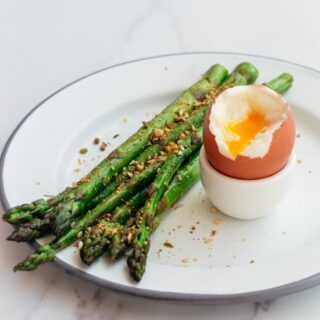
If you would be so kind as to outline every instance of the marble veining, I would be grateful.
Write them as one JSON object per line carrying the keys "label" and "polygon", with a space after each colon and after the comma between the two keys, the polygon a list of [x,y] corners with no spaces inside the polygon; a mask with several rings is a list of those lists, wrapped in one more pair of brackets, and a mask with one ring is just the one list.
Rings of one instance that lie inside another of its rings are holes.
{"label": "marble veining", "polygon": [[[0,125],[0,149],[4,146],[7,137],[22,117],[39,101],[60,87],[84,74],[115,63],[138,58],[166,53],[196,51],[228,51],[253,53],[276,57],[298,62],[319,69],[320,37],[320,2],[316,0],[308,1],[272,1],[262,2],[251,0],[238,1],[186,0],[96,1],[90,2],[79,0],[46,2],[31,0],[26,4],[16,0],[1,2],[0,7],[0,106],[0,118],[5,120]],[[69,274],[55,264],[46,265],[34,273],[13,273],[10,268],[31,250],[27,245],[8,243],[3,239],[10,233],[11,227],[0,221],[0,319],[17,320],[59,319],[82,320],[110,319],[114,320],[137,319],[216,319],[264,320],[269,319],[318,319],[320,315],[320,287],[315,288],[271,301],[230,305],[196,305],[150,300],[119,294]]]}

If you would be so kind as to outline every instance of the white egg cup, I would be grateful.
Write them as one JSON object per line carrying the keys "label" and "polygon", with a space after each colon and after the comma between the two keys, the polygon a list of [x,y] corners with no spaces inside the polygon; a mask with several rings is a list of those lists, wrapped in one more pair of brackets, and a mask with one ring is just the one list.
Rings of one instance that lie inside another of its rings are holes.
{"label": "white egg cup", "polygon": [[290,185],[292,174],[296,161],[296,155],[294,150],[293,150],[285,167],[280,171],[270,177],[253,180],[245,180],[233,178],[226,176],[214,169],[208,161],[204,147],[202,147],[200,154],[200,165],[201,179],[207,195],[209,199],[215,207],[225,214],[238,219],[255,219],[266,215],[272,212],[281,202],[285,197]]}

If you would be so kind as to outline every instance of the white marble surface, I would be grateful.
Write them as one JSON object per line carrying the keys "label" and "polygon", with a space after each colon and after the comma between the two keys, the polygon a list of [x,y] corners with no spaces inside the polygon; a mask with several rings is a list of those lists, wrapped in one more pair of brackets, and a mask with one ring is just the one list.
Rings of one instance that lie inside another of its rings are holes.
{"label": "white marble surface", "polygon": [[[316,0],[300,1],[296,0],[270,1],[240,0],[219,0],[165,0],[161,1],[143,0],[93,1],[75,0],[36,1],[0,0],[0,150],[16,125],[29,110],[42,99],[65,84],[85,74],[112,64],[141,57],[177,52],[202,51],[228,51],[260,54],[289,60],[320,69],[320,2]],[[15,274],[10,270],[14,264],[23,258],[30,249],[26,246],[5,242],[4,238],[9,234],[11,227],[0,221],[0,319],[7,319],[151,319],[285,319],[318,319],[320,315],[320,288],[315,288],[270,302],[224,306],[195,306],[151,301],[119,295],[67,274],[54,264],[44,266],[36,272]]]}

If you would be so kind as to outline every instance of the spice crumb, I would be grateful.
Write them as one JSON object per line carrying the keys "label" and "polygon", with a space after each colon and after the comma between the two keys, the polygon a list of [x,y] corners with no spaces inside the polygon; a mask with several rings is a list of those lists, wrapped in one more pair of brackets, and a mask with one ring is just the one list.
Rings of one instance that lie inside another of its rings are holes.
{"label": "spice crumb", "polygon": [[36,185],[40,185],[40,182],[36,182]]}
{"label": "spice crumb", "polygon": [[215,219],[214,224],[218,225],[222,225],[223,224],[223,220],[221,219]]}
{"label": "spice crumb", "polygon": [[184,258],[180,261],[185,264],[189,263],[189,258]]}
{"label": "spice crumb", "polygon": [[182,208],[182,204],[175,204],[171,207],[175,208],[173,209],[176,210],[180,208],[181,206]]}
{"label": "spice crumb", "polygon": [[217,233],[217,231],[213,229],[211,232],[211,236],[215,236]]}
{"label": "spice crumb", "polygon": [[119,134],[115,134],[113,137],[113,139],[115,139],[119,137]]}
{"label": "spice crumb", "polygon": [[295,136],[298,138],[300,138],[301,135],[299,133]]}
{"label": "spice crumb", "polygon": [[178,224],[177,229],[179,229],[183,226],[181,225],[179,225]]}
{"label": "spice crumb", "polygon": [[129,122],[128,121],[128,120],[125,116],[123,119],[124,124],[125,123]]}
{"label": "spice crumb", "polygon": [[79,151],[80,155],[81,153],[82,155],[87,153],[88,151],[88,149],[84,147],[80,149]]}
{"label": "spice crumb", "polygon": [[241,241],[244,242],[246,241],[246,238],[242,238]]}
{"label": "spice crumb", "polygon": [[79,249],[81,249],[83,246],[83,241],[78,241],[74,246]]}
{"label": "spice crumb", "polygon": [[196,262],[199,260],[195,257],[194,259],[193,257],[193,261]]}
{"label": "spice crumb", "polygon": [[80,172],[80,167],[79,169],[78,167],[74,169],[73,172],[76,173]]}
{"label": "spice crumb", "polygon": [[299,158],[297,161],[298,164],[301,164],[302,162]]}
{"label": "spice crumb", "polygon": [[93,144],[98,145],[100,142],[100,140],[98,137],[94,138],[93,143]]}
{"label": "spice crumb", "polygon": [[285,235],[287,234],[287,231],[283,231],[282,234]]}
{"label": "spice crumb", "polygon": [[210,210],[210,212],[214,214],[217,213],[217,209],[214,207],[213,206]]}
{"label": "spice crumb", "polygon": [[99,151],[105,151],[105,150],[107,146],[108,145],[104,142],[103,141],[100,145],[99,149],[101,150]]}
{"label": "spice crumb", "polygon": [[250,264],[254,264],[255,262],[255,260],[253,258],[251,261],[250,259]]}
{"label": "spice crumb", "polygon": [[170,242],[172,241],[166,240],[163,244],[165,247],[170,248],[174,248],[174,245]]}

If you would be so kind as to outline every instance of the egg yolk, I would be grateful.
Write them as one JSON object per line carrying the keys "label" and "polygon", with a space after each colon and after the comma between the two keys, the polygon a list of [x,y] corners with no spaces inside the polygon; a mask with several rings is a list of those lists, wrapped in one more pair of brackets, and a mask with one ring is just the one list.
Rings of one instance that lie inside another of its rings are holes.
{"label": "egg yolk", "polygon": [[236,139],[231,141],[226,141],[231,155],[236,158],[250,143],[254,139],[256,135],[264,130],[268,124],[268,122],[262,114],[257,112],[252,111],[248,113],[246,118],[239,122],[227,124],[225,127],[228,133],[236,136]]}

